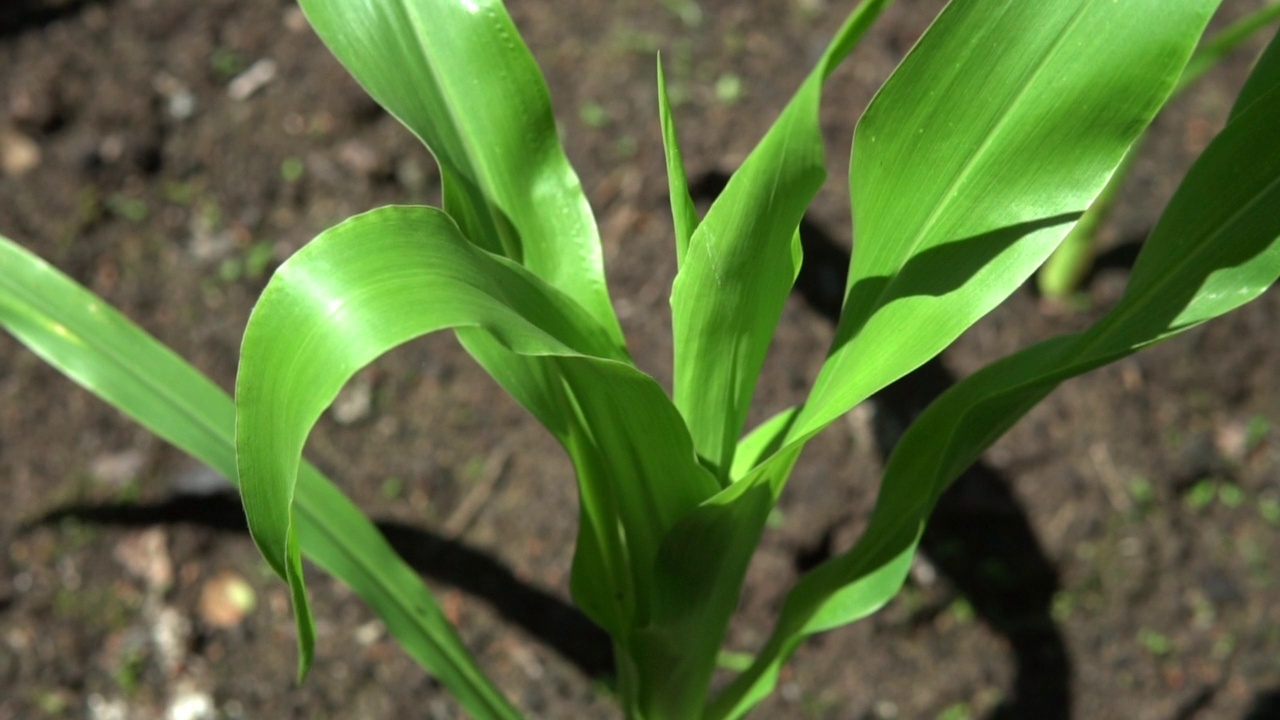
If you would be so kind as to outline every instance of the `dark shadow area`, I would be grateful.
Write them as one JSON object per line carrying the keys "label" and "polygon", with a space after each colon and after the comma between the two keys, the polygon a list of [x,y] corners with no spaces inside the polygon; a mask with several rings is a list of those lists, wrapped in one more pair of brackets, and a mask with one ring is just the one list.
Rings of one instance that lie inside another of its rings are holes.
{"label": "dark shadow area", "polygon": [[1277,720],[1280,716],[1280,688],[1276,688],[1256,696],[1248,714],[1241,720]]}
{"label": "dark shadow area", "polygon": [[[1071,718],[1071,664],[1063,636],[1051,616],[1052,598],[1059,589],[1058,573],[1042,549],[1024,509],[1012,493],[1010,480],[982,460],[967,469],[938,500],[920,546],[931,562],[971,604],[976,614],[992,629],[1007,639],[1014,654],[1016,674],[1009,696],[988,718],[996,719],[1033,718],[1051,720]],[[937,357],[876,395],[878,441],[886,458],[901,433],[930,402],[956,382]]]}
{"label": "dark shadow area", "polygon": [[1188,700],[1184,702],[1173,717],[1173,720],[1193,720],[1209,707],[1217,694],[1218,688],[1214,686],[1206,686]]}
{"label": "dark shadow area", "polygon": [[1146,238],[1146,233],[1138,236],[1129,238],[1096,257],[1081,282],[1081,289],[1087,288],[1097,280],[1099,275],[1105,272],[1114,270],[1127,272],[1131,270]]}
{"label": "dark shadow area", "polygon": [[0,0],[0,40],[21,34],[29,30],[45,26],[61,18],[75,14],[88,5],[106,0]]}
{"label": "dark shadow area", "polygon": [[[1058,573],[1043,551],[1026,514],[1011,491],[1010,482],[994,468],[980,461],[964,473],[939,499],[921,544],[921,551],[969,602],[984,623],[1009,641],[1017,674],[1008,697],[988,718],[1000,719],[1066,720],[1071,717],[1071,664],[1064,640],[1050,613],[1052,600],[1059,587]],[[915,270],[891,284],[853,288],[858,297],[889,299],[911,294],[940,294],[960,282],[1013,241],[1041,227],[1065,223],[1066,217],[1052,219],[937,248],[952,271],[940,278],[922,271],[937,262],[938,257],[907,265]],[[804,220],[799,228],[805,257],[794,289],[815,311],[836,325],[840,316],[850,254],[815,224]],[[875,395],[877,441],[885,458],[910,423],[927,405],[957,381],[936,358]],[[831,556],[834,528],[829,528],[823,539],[796,558],[801,570],[815,566]],[[709,200],[724,188],[727,177],[713,172],[692,185],[695,200]]]}
{"label": "dark shadow area", "polygon": [[[393,521],[376,524],[398,554],[414,569],[434,581],[446,583],[486,602],[507,619],[559,653],[591,678],[610,679],[615,672],[610,637],[573,606],[548,593],[520,581],[507,566],[487,554],[431,532]],[[108,526],[139,527],[188,523],[219,531],[248,535],[248,531],[239,498],[231,492],[202,495],[177,495],[156,504],[71,505],[48,513],[28,526],[56,524],[66,519]]]}

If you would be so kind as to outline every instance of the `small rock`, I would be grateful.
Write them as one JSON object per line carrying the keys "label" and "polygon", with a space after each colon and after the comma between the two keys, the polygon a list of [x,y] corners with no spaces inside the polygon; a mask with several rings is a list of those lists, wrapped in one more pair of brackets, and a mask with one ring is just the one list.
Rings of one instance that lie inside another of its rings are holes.
{"label": "small rock", "polygon": [[230,571],[223,571],[207,581],[202,588],[199,605],[199,613],[202,620],[212,627],[227,629],[238,626],[247,614],[253,610],[256,605],[256,595],[252,587],[239,575]]}
{"label": "small rock", "polygon": [[0,128],[0,167],[6,176],[15,177],[20,177],[40,165],[41,161],[41,151],[39,146],[34,140],[12,128]]}
{"label": "small rock", "polygon": [[385,627],[384,623],[378,620],[372,620],[357,627],[354,633],[354,637],[357,643],[363,646],[368,646],[373,644],[381,639],[385,632]]}
{"label": "small rock", "polygon": [[184,469],[173,476],[172,485],[174,491],[180,494],[193,495],[209,495],[234,489],[234,485],[222,474],[206,465],[193,462],[190,467]]}
{"label": "small rock", "polygon": [[87,700],[87,717],[91,720],[126,720],[129,715],[129,707],[125,701],[118,698],[108,699],[99,694],[95,693],[89,696]]}
{"label": "small rock", "polygon": [[196,100],[194,95],[179,79],[167,73],[161,72],[153,78],[153,87],[166,101],[166,106],[170,117],[176,120],[185,120],[194,115],[196,107]]}
{"label": "small rock", "polygon": [[166,605],[161,607],[155,612],[151,627],[151,638],[156,648],[160,666],[167,677],[176,677],[182,669],[187,659],[187,651],[192,633],[191,623],[184,614],[172,606]]}
{"label": "small rock", "polygon": [[294,33],[305,32],[308,28],[308,23],[306,18],[301,9],[295,6],[291,6],[285,11],[284,18],[284,25],[287,30]]}
{"label": "small rock", "polygon": [[371,176],[385,171],[384,164],[376,152],[368,145],[358,140],[351,140],[341,143],[337,149],[337,156],[339,163],[352,173],[358,175]]}
{"label": "small rock", "polygon": [[923,554],[918,554],[913,558],[910,570],[910,576],[917,585],[922,588],[930,588],[937,582],[938,576],[938,572],[935,566]]}
{"label": "small rock", "polygon": [[217,717],[215,705],[212,697],[206,692],[194,688],[187,683],[182,683],[175,689],[166,709],[165,716],[166,720],[212,720]]}
{"label": "small rock", "polygon": [[173,585],[174,572],[172,561],[167,551],[167,537],[164,529],[157,527],[132,533],[117,543],[112,554],[128,573],[142,580],[149,590],[162,592]]}
{"label": "small rock", "polygon": [[191,236],[187,242],[187,248],[193,258],[200,264],[208,265],[216,263],[231,256],[236,248],[235,238],[234,234],[227,230],[216,230],[211,222],[200,213],[196,213],[190,225]]}
{"label": "small rock", "polygon": [[342,389],[333,404],[330,412],[335,421],[344,426],[351,425],[367,418],[372,412],[372,383],[367,375],[359,375]]}
{"label": "small rock", "polygon": [[269,58],[259,60],[229,82],[227,91],[229,97],[234,100],[241,101],[246,100],[275,78],[278,70],[277,62]]}
{"label": "small rock", "polygon": [[130,449],[123,451],[101,455],[92,461],[90,467],[90,473],[94,480],[111,488],[118,489],[135,479],[145,466],[147,461],[147,453],[140,449]]}
{"label": "small rock", "polygon": [[1221,456],[1234,463],[1240,463],[1244,461],[1248,452],[1249,442],[1249,433],[1246,424],[1235,418],[1230,418],[1219,423],[1214,434],[1214,445]]}

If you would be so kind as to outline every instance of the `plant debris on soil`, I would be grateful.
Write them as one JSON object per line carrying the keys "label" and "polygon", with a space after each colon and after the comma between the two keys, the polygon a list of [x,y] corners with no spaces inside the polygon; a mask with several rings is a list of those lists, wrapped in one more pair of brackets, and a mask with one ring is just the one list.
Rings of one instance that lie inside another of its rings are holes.
{"label": "plant debris on soil", "polygon": [[[873,618],[805,643],[756,718],[1260,719],[1280,716],[1280,302],[1274,292],[1231,316],[1065,386],[1023,421],[943,498],[903,594]],[[438,202],[439,182],[429,154],[356,86],[313,36],[297,8],[285,0],[15,0],[0,11],[0,229],[94,290],[230,390],[242,331],[254,299],[281,260],[329,224],[378,204]],[[348,590],[310,568],[319,650],[308,682],[298,687],[287,592],[254,550],[231,486],[58,375],[6,334],[0,337],[0,718],[458,718],[462,713]],[[313,436],[307,454],[361,504],[433,589],[486,670],[531,718],[613,718],[609,640],[569,604],[568,579],[577,514],[572,470],[556,444],[443,334],[394,351],[359,376]],[[509,8],[547,75],[565,143],[598,214],[612,291],[637,362],[670,386],[668,293],[675,268],[655,92],[654,52],[662,50],[691,179],[706,203],[778,113],[852,3],[829,0],[634,2],[514,0]],[[748,653],[763,642],[785,589],[807,568],[849,545],[866,522],[885,452],[913,415],[956,378],[1042,337],[1083,327],[1120,295],[1128,260],[1190,163],[1221,126],[1260,42],[1226,61],[1157,119],[1077,311],[1049,307],[1025,288],[936,360],[857,410],[812,445],[799,466],[750,573],[728,649]],[[895,5],[831,82],[824,106],[831,179],[803,226],[807,268],[786,311],[753,412],[757,420],[802,399],[831,338],[851,240],[845,177],[856,116],[943,4],[927,0]],[[1261,0],[1226,1],[1217,27],[1261,5]]]}

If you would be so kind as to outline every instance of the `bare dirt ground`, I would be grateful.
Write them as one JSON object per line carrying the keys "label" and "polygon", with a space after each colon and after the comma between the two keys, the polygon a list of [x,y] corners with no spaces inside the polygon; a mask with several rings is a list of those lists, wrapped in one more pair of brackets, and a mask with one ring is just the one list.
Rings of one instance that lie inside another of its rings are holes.
{"label": "bare dirt ground", "polygon": [[[1280,344],[1274,331],[1280,298],[1273,292],[1237,314],[1062,388],[998,444],[942,501],[906,591],[873,619],[808,642],[788,667],[778,692],[756,718],[1253,719],[1280,717]],[[285,0],[8,0],[0,9],[0,229],[93,289],[230,389],[244,320],[272,268],[325,226],[380,203],[434,202],[439,190],[430,156],[354,85]],[[348,590],[312,571],[320,650],[309,682],[297,688],[287,596],[248,541],[237,500],[224,483],[59,376],[8,336],[0,336],[0,718],[455,718],[461,713]],[[364,507],[435,590],[487,670],[532,718],[612,717],[608,641],[569,605],[567,587],[576,513],[571,469],[553,440],[487,379],[448,336],[437,336],[395,351],[358,377],[312,440],[308,454]],[[705,201],[763,133],[852,3],[821,0],[615,2],[516,0],[510,8],[547,74],[566,145],[599,215],[612,290],[637,361],[665,383],[670,375],[667,296],[675,269],[655,99],[654,51],[664,53],[686,157]],[[936,361],[838,424],[805,455],[755,563],[728,644],[746,652],[761,643],[784,590],[802,570],[853,541],[871,505],[884,449],[907,419],[953,379],[1047,335],[1080,328],[1118,297],[1133,250],[1195,156],[1219,129],[1252,56],[1242,51],[1159,117],[1116,219],[1104,230],[1105,255],[1080,312],[1049,308],[1025,288]],[[754,416],[800,401],[826,350],[851,233],[844,176],[855,117],[940,8],[940,1],[899,2],[830,83],[824,114],[832,179],[805,223],[811,278],[788,305]],[[1218,26],[1261,3],[1226,0]]]}

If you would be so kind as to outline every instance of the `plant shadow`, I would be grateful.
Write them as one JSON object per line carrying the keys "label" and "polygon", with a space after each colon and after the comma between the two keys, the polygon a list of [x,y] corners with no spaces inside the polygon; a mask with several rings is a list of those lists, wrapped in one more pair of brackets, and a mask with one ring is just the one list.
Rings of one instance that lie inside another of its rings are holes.
{"label": "plant shadow", "polygon": [[[417,572],[437,582],[448,584],[474,597],[480,598],[506,619],[538,639],[594,680],[609,681],[614,675],[612,645],[608,635],[571,604],[516,577],[512,570],[494,557],[456,540],[400,522],[381,522],[375,524],[395,550]],[[92,524],[133,528],[160,525],[192,524],[212,530],[249,536],[239,497],[233,490],[208,494],[178,494],[153,504],[128,503],[66,506],[50,512],[26,526],[21,532],[37,526],[55,525],[69,519]]]}
{"label": "plant shadow", "polygon": [[20,35],[27,31],[47,25],[65,17],[76,14],[89,5],[108,0],[64,0],[60,2],[53,0],[3,0],[0,4],[0,40]]}

